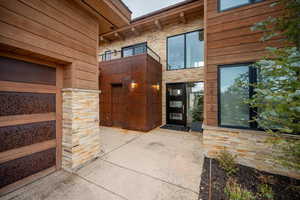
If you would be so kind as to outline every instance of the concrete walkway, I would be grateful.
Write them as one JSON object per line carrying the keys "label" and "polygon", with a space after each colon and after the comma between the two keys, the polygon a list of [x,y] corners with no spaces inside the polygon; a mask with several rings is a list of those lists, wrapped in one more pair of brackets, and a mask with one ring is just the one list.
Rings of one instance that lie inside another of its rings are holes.
{"label": "concrete walkway", "polygon": [[203,159],[200,135],[182,132],[172,131],[160,129],[156,129],[148,133],[142,133],[133,131],[129,131],[115,128],[101,127],[102,152],[100,158],[81,169],[77,173],[72,174],[62,171],[54,173],[42,179],[4,197],[2,199],[55,200],[123,200],[197,200],[198,196]]}

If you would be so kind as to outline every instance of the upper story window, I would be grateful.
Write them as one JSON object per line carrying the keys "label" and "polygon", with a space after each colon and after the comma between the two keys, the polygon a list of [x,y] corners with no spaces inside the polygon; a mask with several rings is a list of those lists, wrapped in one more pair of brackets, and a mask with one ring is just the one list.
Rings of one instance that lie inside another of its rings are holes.
{"label": "upper story window", "polygon": [[234,8],[240,7],[246,5],[259,2],[264,1],[262,0],[219,0],[219,11],[223,11],[228,10]]}
{"label": "upper story window", "polygon": [[204,66],[204,50],[203,31],[201,30],[197,30],[199,31],[195,31],[174,36],[168,37],[167,40],[167,69],[169,70],[173,70],[198,67],[203,66]]}
{"label": "upper story window", "polygon": [[136,55],[142,54],[146,53],[147,49],[147,43],[139,43],[141,44],[137,44],[125,47],[122,48],[122,57],[126,57]]}

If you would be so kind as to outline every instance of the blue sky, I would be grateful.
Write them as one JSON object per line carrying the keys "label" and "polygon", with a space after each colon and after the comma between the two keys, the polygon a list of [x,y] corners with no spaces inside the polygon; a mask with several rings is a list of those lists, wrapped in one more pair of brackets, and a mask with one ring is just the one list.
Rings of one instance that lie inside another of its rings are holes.
{"label": "blue sky", "polygon": [[132,12],[132,19],[133,19],[140,16],[157,10],[183,1],[185,0],[123,0],[123,1],[129,8]]}

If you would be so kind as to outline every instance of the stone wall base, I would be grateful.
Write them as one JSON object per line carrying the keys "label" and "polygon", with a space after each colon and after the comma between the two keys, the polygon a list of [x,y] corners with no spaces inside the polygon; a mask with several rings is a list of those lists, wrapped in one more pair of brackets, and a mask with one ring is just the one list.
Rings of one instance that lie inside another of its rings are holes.
{"label": "stone wall base", "polygon": [[62,168],[68,171],[72,172],[76,170],[92,160],[96,159],[99,155],[100,150],[99,119],[99,95],[100,91],[94,90],[84,90],[78,89],[68,88],[63,90],[63,126],[62,149]]}
{"label": "stone wall base", "polygon": [[265,142],[270,136],[266,133],[262,131],[256,131],[224,128],[207,126],[203,126],[203,136],[204,152],[207,157],[215,158],[217,156],[218,152],[225,149],[232,154],[237,156],[236,161],[240,164],[258,169],[259,170],[291,177],[294,178],[300,179],[300,172],[293,171],[285,168],[277,164],[272,161],[272,154],[276,153],[275,149],[269,144]]}

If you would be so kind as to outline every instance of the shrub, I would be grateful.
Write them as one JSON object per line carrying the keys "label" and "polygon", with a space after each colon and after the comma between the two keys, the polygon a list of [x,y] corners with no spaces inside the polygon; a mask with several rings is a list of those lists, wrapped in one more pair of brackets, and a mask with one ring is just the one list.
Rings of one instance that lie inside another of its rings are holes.
{"label": "shrub", "polygon": [[258,186],[259,197],[260,197],[265,200],[273,200],[274,198],[274,193],[272,189],[269,185],[266,184],[262,184]]}
{"label": "shrub", "polygon": [[254,200],[256,199],[254,194],[251,192],[247,190],[242,188],[241,185],[236,182],[236,180],[230,178],[227,182],[226,185],[225,190],[224,190],[229,200]]}
{"label": "shrub", "polygon": [[231,176],[235,174],[238,170],[235,160],[236,156],[231,155],[228,151],[224,150],[223,150],[218,154],[217,159],[221,168],[226,172],[227,176]]}

